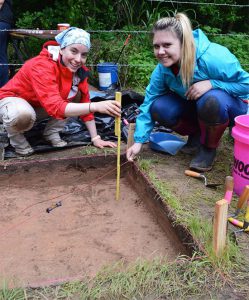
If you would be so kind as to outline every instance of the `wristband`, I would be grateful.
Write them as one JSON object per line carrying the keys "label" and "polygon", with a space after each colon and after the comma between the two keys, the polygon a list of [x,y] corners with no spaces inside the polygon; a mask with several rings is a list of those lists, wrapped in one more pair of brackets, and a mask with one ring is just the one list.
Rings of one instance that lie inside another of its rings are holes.
{"label": "wristband", "polygon": [[92,113],[91,108],[91,101],[89,104],[89,113]]}
{"label": "wristband", "polygon": [[98,139],[101,139],[100,135],[98,135],[94,137],[91,139],[91,142],[93,142]]}

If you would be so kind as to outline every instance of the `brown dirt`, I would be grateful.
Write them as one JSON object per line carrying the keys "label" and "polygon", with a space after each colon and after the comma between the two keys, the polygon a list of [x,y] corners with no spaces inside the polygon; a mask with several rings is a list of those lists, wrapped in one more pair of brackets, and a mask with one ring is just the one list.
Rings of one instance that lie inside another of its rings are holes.
{"label": "brown dirt", "polygon": [[[53,284],[87,276],[92,277],[104,266],[121,260],[128,264],[139,258],[151,259],[162,256],[171,261],[180,253],[184,253],[184,249],[176,239],[172,240],[172,233],[167,234],[159,226],[144,204],[125,177],[121,177],[120,188],[120,201],[115,200],[116,181],[115,177],[105,177],[98,182],[95,181],[112,168],[92,168],[70,163],[56,164],[52,163],[42,168],[42,164],[34,166],[25,166],[24,161],[18,161],[19,168],[11,170],[9,166],[0,175],[1,200],[0,205],[0,248],[1,258],[0,263],[1,277],[8,281],[12,286],[39,286]],[[45,210],[57,201],[62,201],[62,206],[55,209],[48,214]],[[11,160],[8,164],[16,163],[17,160]]]}

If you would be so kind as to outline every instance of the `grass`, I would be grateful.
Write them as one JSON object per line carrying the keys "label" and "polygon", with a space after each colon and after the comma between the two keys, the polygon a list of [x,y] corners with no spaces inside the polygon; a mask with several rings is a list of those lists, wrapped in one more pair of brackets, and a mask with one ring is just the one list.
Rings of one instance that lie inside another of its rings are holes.
{"label": "grass", "polygon": [[116,154],[117,149],[115,148],[107,148],[99,149],[94,146],[88,145],[84,147],[83,147],[81,151],[81,154],[84,155],[89,155],[99,154],[101,153],[102,155],[104,151],[104,155],[115,154]]}
{"label": "grass", "polygon": [[25,298],[25,290],[24,290],[21,288],[10,289],[8,286],[6,281],[3,281],[1,285],[3,287],[0,290],[0,300],[24,300]]}
{"label": "grass", "polygon": [[[0,298],[3,299],[13,299],[17,300],[26,299],[87,299],[91,300],[100,299],[112,300],[125,299],[143,299],[150,296],[148,299],[156,299],[162,295],[167,299],[182,299],[193,296],[202,296],[210,293],[210,286],[213,291],[220,289],[223,285],[222,281],[217,280],[218,275],[212,272],[212,266],[208,260],[193,260],[183,256],[171,263],[167,262],[159,258],[151,262],[140,260],[134,264],[126,267],[121,261],[113,266],[104,268],[94,279],[83,282],[78,282],[68,283],[55,287],[34,289],[18,290],[13,298]],[[13,290],[6,294],[7,296],[15,292]]]}

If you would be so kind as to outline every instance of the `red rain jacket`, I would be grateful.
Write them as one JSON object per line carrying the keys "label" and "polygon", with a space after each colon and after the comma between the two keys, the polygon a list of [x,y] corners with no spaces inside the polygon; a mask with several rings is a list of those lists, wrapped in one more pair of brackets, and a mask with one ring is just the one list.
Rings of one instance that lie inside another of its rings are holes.
{"label": "red rain jacket", "polygon": [[[72,84],[73,74],[69,69],[61,64],[60,55],[57,61],[53,60],[51,55],[46,48],[49,45],[59,45],[54,41],[49,41],[44,44],[42,50],[39,55],[27,61],[12,79],[0,89],[0,99],[7,97],[19,97],[24,99],[30,103],[33,107],[43,107],[49,115],[57,119],[65,119],[65,109],[70,100],[67,98],[71,89]],[[90,101],[87,79],[89,73],[87,68],[84,66],[77,71],[77,74],[80,78],[80,82],[78,86],[79,91],[81,91],[81,98],[80,103],[89,103]],[[95,116],[91,113],[80,117],[84,122],[93,120]]]}

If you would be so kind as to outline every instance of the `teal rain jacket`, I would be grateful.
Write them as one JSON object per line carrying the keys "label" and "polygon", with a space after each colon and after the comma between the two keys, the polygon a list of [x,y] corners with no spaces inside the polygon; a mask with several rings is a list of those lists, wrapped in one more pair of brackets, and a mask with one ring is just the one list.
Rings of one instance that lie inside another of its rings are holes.
{"label": "teal rain jacket", "polygon": [[[229,94],[240,99],[249,99],[249,73],[248,73],[242,69],[238,60],[227,48],[215,43],[211,43],[203,32],[199,28],[193,32],[196,46],[196,60],[192,84],[199,81],[206,80],[210,80],[212,85],[213,89],[221,89],[225,91]],[[183,86],[181,79],[180,74],[176,76],[172,73],[171,68],[168,68],[159,63],[153,71],[150,82],[146,89],[145,99],[143,103],[140,107],[140,113],[136,121],[136,128],[134,136],[135,142],[142,143],[147,141],[154,126],[154,122],[151,117],[150,110],[150,106],[156,98],[165,94],[170,90],[181,96],[182,98],[187,100],[185,95],[187,88]]]}

